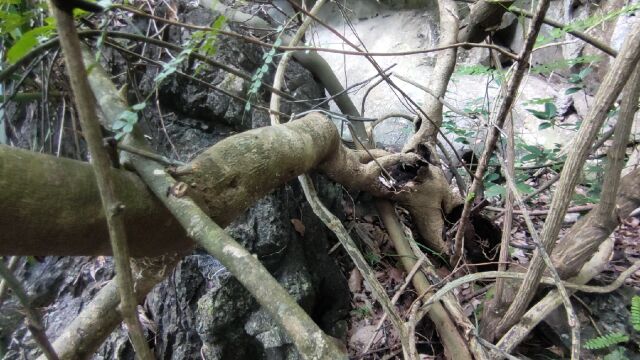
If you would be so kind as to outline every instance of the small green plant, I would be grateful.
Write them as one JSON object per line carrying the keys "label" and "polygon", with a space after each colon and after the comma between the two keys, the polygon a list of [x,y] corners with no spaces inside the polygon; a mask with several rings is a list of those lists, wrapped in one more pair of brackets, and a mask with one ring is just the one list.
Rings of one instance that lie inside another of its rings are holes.
{"label": "small green plant", "polygon": [[[162,68],[154,79],[154,89],[150,91],[146,99],[122,112],[114,123],[112,130],[116,132],[115,139],[119,140],[125,135],[131,132],[134,126],[139,120],[138,113],[146,107],[146,102],[166,79],[173,74],[178,71],[180,66],[195,52],[205,56],[213,56],[217,51],[217,35],[227,19],[223,16],[218,16],[208,31],[198,31],[194,32],[183,50],[174,58],[171,61],[164,63]],[[201,72],[203,63],[196,66],[196,74]]]}
{"label": "small green plant", "polygon": [[566,90],[564,94],[568,95],[572,94],[584,89],[584,81],[587,75],[592,72],[592,67],[586,67],[576,74],[571,74],[568,79],[569,82],[574,85]]}
{"label": "small green plant", "polygon": [[584,31],[590,28],[597,26],[601,23],[615,19],[619,16],[633,13],[640,8],[640,4],[629,4],[631,5],[624,6],[617,10],[605,12],[598,12],[586,18],[577,20],[567,24],[564,28],[560,29],[555,28],[549,31],[546,36],[540,35],[536,40],[536,46],[539,46],[550,43],[554,41],[562,38],[570,31]]}
{"label": "small green plant", "polygon": [[537,65],[531,68],[531,73],[536,74],[544,75],[548,75],[553,72],[558,70],[570,68],[572,66],[580,64],[587,64],[601,61],[603,57],[592,55],[587,55],[569,59],[564,59],[542,64]]}
{"label": "small green plant", "polygon": [[555,119],[557,115],[557,110],[555,104],[550,101],[544,103],[544,111],[542,111],[531,109],[526,109],[536,117],[541,120],[544,121],[539,125],[538,129],[541,130],[551,127],[555,126]]}
{"label": "small green plant", "polygon": [[631,322],[633,327],[635,331],[640,331],[640,296],[635,296],[632,298],[631,309]]}
{"label": "small green plant", "polygon": [[586,349],[595,350],[603,349],[611,346],[629,341],[629,336],[621,332],[614,332],[616,333],[611,333],[601,336],[597,337],[586,342],[584,346]]}
{"label": "small green plant", "polygon": [[[282,44],[281,36],[285,27],[281,26],[277,27],[278,35],[273,44],[272,48],[267,52],[263,56],[263,64],[256,71],[250,80],[252,81],[248,91],[248,100],[255,99],[257,96],[257,94],[263,83],[263,78],[269,70],[269,68],[273,63],[274,58],[276,55],[276,48]],[[245,105],[245,111],[247,112],[251,110],[251,101],[247,101]]]}
{"label": "small green plant", "polygon": [[144,102],[143,103],[139,103],[132,106],[129,109],[122,112],[114,123],[112,129],[116,132],[115,137],[116,140],[120,140],[125,135],[133,131],[134,126],[138,121],[138,112],[142,110],[147,106]]}
{"label": "small green plant", "polygon": [[372,315],[372,311],[370,307],[366,305],[363,305],[358,307],[351,311],[351,314],[359,318],[360,319],[364,319],[369,317]]}
{"label": "small green plant", "polygon": [[[584,348],[591,350],[600,350],[608,348],[612,346],[627,343],[630,339],[629,335],[623,332],[613,332],[595,338],[588,341],[584,344]],[[640,296],[634,295],[631,301],[631,313],[630,317],[631,323],[635,331],[640,331]],[[620,345],[603,358],[607,360],[624,359],[628,359],[624,353],[625,349],[621,346]]]}
{"label": "small green plant", "polygon": [[381,260],[381,256],[371,251],[366,251],[368,252],[365,252],[364,256],[368,263],[373,266],[378,264]]}
{"label": "small green plant", "polygon": [[460,75],[491,75],[498,71],[493,68],[483,65],[477,64],[475,65],[465,65],[459,66],[455,72],[455,74]]}

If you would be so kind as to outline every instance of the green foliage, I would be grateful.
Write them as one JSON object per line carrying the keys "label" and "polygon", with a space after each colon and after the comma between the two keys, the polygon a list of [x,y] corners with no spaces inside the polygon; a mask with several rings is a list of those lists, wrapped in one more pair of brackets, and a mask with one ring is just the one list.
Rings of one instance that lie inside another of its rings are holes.
{"label": "green foliage", "polygon": [[570,75],[568,81],[575,86],[568,88],[565,92],[566,95],[570,95],[583,89],[584,87],[584,81],[587,75],[592,72],[592,67],[583,68],[579,73]]}
{"label": "green foliage", "polygon": [[466,65],[458,66],[454,74],[461,75],[493,75],[497,73],[497,70],[483,65],[478,64],[474,65]]}
{"label": "green foliage", "polygon": [[351,311],[351,314],[354,315],[360,319],[364,319],[372,316],[372,311],[370,307],[366,305],[363,305],[358,307]]}
{"label": "green foliage", "polygon": [[605,12],[599,12],[583,19],[578,19],[568,24],[566,24],[564,28],[560,29],[555,28],[549,31],[547,36],[540,35],[536,40],[536,46],[540,46],[562,38],[570,31],[584,31],[588,29],[599,25],[603,23],[617,18],[618,16],[632,13],[640,9],[640,4],[629,4],[631,5],[624,6],[616,10]]}
{"label": "green foliage", "polygon": [[592,55],[586,55],[584,56],[580,56],[573,59],[567,59],[557,60],[549,63],[541,64],[535,66],[531,68],[531,73],[535,74],[548,75],[553,72],[563,69],[566,69],[572,66],[580,64],[587,64],[601,61],[603,57]]}
{"label": "green foliage", "polygon": [[607,348],[607,347],[629,341],[629,335],[619,332],[614,333],[610,333],[590,340],[585,343],[584,346],[586,349],[595,350]]}
{"label": "green foliage", "polygon": [[7,60],[11,65],[19,60],[35,47],[44,41],[49,39],[55,32],[55,27],[52,23],[47,25],[34,28],[18,35],[16,40],[7,52]]}
{"label": "green foliage", "polygon": [[[273,63],[274,58],[276,55],[276,48],[280,46],[282,42],[281,36],[285,27],[282,26],[277,27],[278,35],[273,44],[272,48],[267,52],[263,56],[263,63],[256,71],[253,75],[251,79],[251,84],[248,91],[248,99],[252,99],[256,98],[259,91],[263,83],[263,78],[268,72],[270,67]],[[251,101],[247,101],[245,105],[245,111],[247,112],[251,110]]]}
{"label": "green foliage", "polygon": [[554,120],[557,115],[557,108],[553,102],[549,101],[544,104],[544,111],[542,111],[531,109],[526,109],[532,114],[539,119],[544,121],[539,125],[538,129],[541,130],[548,128],[553,127],[555,123]]}
{"label": "green foliage", "polygon": [[543,164],[549,162],[555,162],[559,160],[556,154],[560,151],[559,147],[549,148],[545,148],[544,146],[536,145],[531,145],[521,142],[516,142],[516,148],[526,154],[519,158],[519,161],[523,163],[532,162],[536,164]]}
{"label": "green foliage", "polygon": [[[630,339],[628,335],[622,332],[617,332],[613,333],[610,333],[587,341],[584,345],[585,349],[596,350],[604,349],[614,345],[628,342]],[[634,295],[631,300],[631,311],[630,318],[634,331],[640,331],[640,296]],[[604,359],[609,360],[627,359],[625,352],[625,348],[620,346],[605,356]]]}
{"label": "green foliage", "polygon": [[640,296],[634,295],[632,299],[631,306],[631,323],[635,331],[640,331]]}
{"label": "green foliage", "polygon": [[603,360],[627,360],[628,358],[625,354],[625,348],[623,347],[619,347],[615,349],[615,350],[608,354],[603,357]]}
{"label": "green foliage", "polygon": [[[219,16],[215,21],[210,30],[194,32],[182,51],[174,58],[170,61],[163,64],[161,71],[154,77],[154,90],[158,88],[166,79],[177,71],[184,61],[185,61],[196,51],[201,54],[207,56],[213,56],[217,51],[217,36],[221,28],[224,24],[226,20],[224,16]],[[134,125],[139,121],[138,112],[142,110],[146,107],[146,98],[145,101],[134,105],[129,109],[122,112],[114,123],[112,130],[116,131],[115,139],[118,140],[128,133],[132,132]],[[200,63],[196,68],[196,74],[201,70]],[[149,97],[155,92],[150,90]]]}
{"label": "green foliage", "polygon": [[506,194],[506,187],[502,185],[493,184],[486,187],[484,192],[484,196],[487,198],[495,197],[500,196],[505,196]]}
{"label": "green foliage", "polygon": [[[204,31],[197,31],[192,33],[190,43],[189,41],[188,47],[192,49],[197,46],[199,54],[209,57],[214,56],[217,52],[217,42],[219,31],[223,27],[226,22],[226,18],[222,15],[217,17],[213,24],[211,25],[210,30]],[[200,63],[196,68],[196,74],[200,74],[204,64]]]}
{"label": "green foliage", "polygon": [[366,253],[365,251],[364,257],[369,264],[373,266],[379,264],[381,260],[381,256],[373,252],[369,251],[367,251]]}
{"label": "green foliage", "polygon": [[471,202],[475,199],[475,195],[477,195],[473,192],[469,192],[466,196],[465,201],[467,202]]}
{"label": "green foliage", "polygon": [[[33,4],[26,4],[26,2],[17,0],[0,0],[0,38],[4,46],[8,49],[6,55],[6,59],[9,64],[14,64],[37,46],[43,42],[50,39],[56,32],[55,22],[53,18],[47,17],[43,19],[44,25],[34,27],[34,24],[40,24],[40,18],[42,13],[46,13],[46,2],[42,1],[38,1]],[[111,7],[111,0],[104,0],[98,3],[105,8]],[[79,17],[84,16],[87,12],[77,9],[74,12],[74,16]]]}
{"label": "green foliage", "polygon": [[139,103],[134,105],[129,109],[122,112],[114,123],[112,129],[114,131],[116,131],[115,139],[119,140],[125,135],[129,133],[133,130],[134,126],[138,121],[138,111],[142,110],[146,107],[146,103]]}

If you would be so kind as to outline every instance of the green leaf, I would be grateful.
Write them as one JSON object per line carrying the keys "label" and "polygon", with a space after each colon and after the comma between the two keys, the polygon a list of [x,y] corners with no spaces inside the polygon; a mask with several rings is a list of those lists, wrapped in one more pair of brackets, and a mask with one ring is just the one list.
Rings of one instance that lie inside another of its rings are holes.
{"label": "green leaf", "polygon": [[496,180],[499,179],[500,176],[497,173],[493,172],[485,175],[484,180],[486,182],[491,182]]}
{"label": "green leaf", "polygon": [[538,156],[542,154],[544,152],[538,146],[534,145],[530,145],[524,144],[522,147],[530,153]]}
{"label": "green leaf", "polygon": [[552,127],[554,125],[550,122],[542,122],[537,129],[542,130]]}
{"label": "green leaf", "polygon": [[533,115],[539,119],[546,120],[548,120],[549,119],[546,112],[532,109],[525,109],[528,111]]}
{"label": "green leaf", "polygon": [[117,120],[113,123],[112,128],[113,130],[117,130],[121,129],[128,124],[128,122],[120,120]]}
{"label": "green leaf", "polygon": [[4,34],[4,33],[8,34],[20,29],[21,26],[29,21],[30,17],[19,13],[3,11],[0,11],[0,32]]}
{"label": "green leaf", "polygon": [[521,182],[520,182],[516,184],[516,188],[520,193],[529,194],[533,192],[534,190],[533,188],[525,183]]}
{"label": "green leaf", "polygon": [[473,201],[475,197],[475,193],[473,192],[469,192],[466,197],[465,201],[468,202],[469,202]]}
{"label": "green leaf", "polygon": [[129,110],[124,110],[118,117],[116,123],[119,121],[123,121],[127,124],[133,124],[137,123],[138,119],[138,114]]}
{"label": "green leaf", "polygon": [[635,331],[640,331],[640,296],[636,295],[634,295],[632,299],[631,306],[631,322],[633,327]]}
{"label": "green leaf", "polygon": [[584,348],[592,350],[603,349],[607,347],[621,343],[629,342],[629,337],[625,334],[621,332],[616,332],[614,333],[610,333],[590,340],[585,343]]}
{"label": "green leaf", "polygon": [[492,185],[494,186],[487,187],[485,190],[485,198],[500,196],[504,196],[506,193],[506,189],[504,186],[500,185]]}
{"label": "green leaf", "polygon": [[226,17],[223,15],[219,15],[221,16],[218,16],[212,26],[213,29],[217,31],[216,32],[222,28],[226,21]]}
{"label": "green leaf", "polygon": [[126,123],[128,124],[121,130],[126,133],[131,133],[133,129],[134,124],[130,123]]}
{"label": "green leaf", "polygon": [[578,75],[582,81],[583,80],[584,80],[586,76],[592,72],[592,68],[590,67],[588,67],[581,70]]}
{"label": "green leaf", "polygon": [[545,104],[545,113],[549,116],[547,117],[551,118],[555,117],[557,113],[557,109],[554,103],[550,102],[546,103]]}
{"label": "green leaf", "polygon": [[[282,39],[279,37],[274,41],[273,46],[275,47],[279,47],[282,43]],[[274,51],[275,54],[275,49],[273,49]]]}
{"label": "green leaf", "polygon": [[615,350],[608,354],[603,357],[603,360],[626,360],[630,359],[625,355],[625,348],[621,346],[615,349]]}
{"label": "green leaf", "polygon": [[583,89],[580,87],[570,87],[572,88],[568,88],[565,92],[565,95],[569,95],[580,91]]}
{"label": "green leaf", "polygon": [[134,105],[132,107],[133,110],[138,111],[142,110],[146,107],[146,103],[142,102]]}
{"label": "green leaf", "polygon": [[39,27],[28,31],[21,36],[7,52],[7,61],[11,64],[13,64],[23,57],[36,46],[38,45],[41,38],[45,38],[53,34],[53,27],[48,25],[46,26]]}

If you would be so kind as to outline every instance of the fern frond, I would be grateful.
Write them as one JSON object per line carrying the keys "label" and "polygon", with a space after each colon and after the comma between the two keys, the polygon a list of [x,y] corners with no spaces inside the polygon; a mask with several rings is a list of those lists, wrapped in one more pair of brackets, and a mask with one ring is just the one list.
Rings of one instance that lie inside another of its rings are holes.
{"label": "fern frond", "polygon": [[631,322],[633,327],[635,331],[640,331],[640,296],[636,295],[635,294],[632,298],[631,307]]}
{"label": "fern frond", "polygon": [[602,349],[616,344],[623,343],[629,341],[629,337],[625,334],[621,332],[614,333],[610,333],[590,340],[585,343],[584,348],[592,350]]}

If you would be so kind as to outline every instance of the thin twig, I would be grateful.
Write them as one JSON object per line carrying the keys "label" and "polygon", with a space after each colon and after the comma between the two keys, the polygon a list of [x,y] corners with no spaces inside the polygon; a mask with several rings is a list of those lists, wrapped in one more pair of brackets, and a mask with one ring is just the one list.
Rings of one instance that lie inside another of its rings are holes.
{"label": "thin twig", "polygon": [[[576,30],[568,29],[568,26],[557,21],[549,18],[544,17],[543,22],[553,27],[563,30],[608,54],[614,57],[618,56],[618,52],[614,49],[600,40],[592,36],[582,32]],[[533,14],[523,9],[514,6],[510,6],[507,10],[517,15],[521,15],[530,18],[534,15]]]}
{"label": "thin twig", "polygon": [[38,312],[32,307],[28,296],[20,284],[11,271],[4,262],[0,261],[0,276],[16,296],[23,307],[25,311],[27,320],[27,326],[36,342],[43,353],[48,360],[58,360],[58,357],[47,337]]}
{"label": "thin twig", "polygon": [[[441,46],[429,49],[425,49],[397,52],[370,52],[352,51],[336,49],[316,47],[298,46],[274,46],[271,44],[249,36],[230,31],[215,29],[208,27],[183,23],[152,15],[136,9],[123,5],[115,5],[114,7],[137,14],[137,15],[146,17],[173,25],[195,30],[208,31],[215,31],[220,34],[229,36],[244,40],[244,41],[268,48],[275,48],[281,51],[310,51],[334,53],[349,55],[370,56],[402,56],[423,54],[461,47],[473,47],[488,48],[497,51],[514,60],[517,60],[517,55],[503,48],[494,45],[471,43],[467,42],[457,43],[445,46]],[[317,21],[317,17],[310,17]]]}
{"label": "thin twig", "polygon": [[[577,206],[568,208],[566,212],[569,213],[580,213],[589,211],[593,209],[596,205],[583,205],[581,206]],[[543,216],[547,215],[550,211],[550,209],[543,209],[539,210],[532,210],[527,213],[531,216]],[[491,211],[496,211],[502,213],[506,210],[504,208],[488,206],[483,209]],[[513,214],[523,214],[523,210],[513,210]],[[521,200],[525,201],[525,197]]]}
{"label": "thin twig", "polygon": [[[405,278],[403,285],[399,288],[391,299],[391,304],[395,305],[399,298],[404,292],[407,287],[411,282],[415,274],[419,270],[423,263],[426,259],[426,255],[423,255],[417,262]],[[381,330],[382,326],[387,318],[387,313],[385,312],[378,322],[374,331],[374,334],[366,345],[361,352],[361,355],[365,353],[370,349],[373,344],[377,333]],[[409,327],[407,331],[410,331]]]}
{"label": "thin twig", "polygon": [[515,99],[516,94],[528,66],[527,62],[533,48],[545,14],[549,6],[549,0],[541,0],[538,4],[536,15],[531,22],[530,28],[519,56],[521,60],[516,63],[516,67],[506,89],[505,94],[500,103],[498,111],[493,113],[491,124],[494,124],[489,133],[484,150],[479,160],[471,187],[466,198],[466,199],[454,241],[454,252],[452,255],[452,263],[456,263],[463,257],[463,237],[468,222],[475,196],[482,185],[482,180],[490,158],[495,148],[499,135],[499,129],[501,129],[510,111]]}
{"label": "thin twig", "polygon": [[[141,35],[130,33],[113,31],[91,30],[83,30],[76,33],[82,38],[90,38],[104,35],[108,37],[119,38],[147,43],[175,51],[181,52],[185,49],[178,45]],[[59,37],[55,37],[34,48],[23,57],[0,72],[0,81],[4,81],[10,76],[25,62],[29,61],[42,52],[56,47],[59,43]],[[223,70],[239,77],[247,81],[251,81],[251,75],[196,52],[192,52],[189,56],[209,65]],[[263,84],[264,88],[269,91],[274,92],[288,100],[296,100],[294,97],[281,91],[275,91],[269,84]]]}
{"label": "thin twig", "polygon": [[[0,280],[0,306],[2,305],[8,287],[7,286],[7,282],[3,280]],[[6,267],[10,270],[8,271],[13,271],[15,267],[17,264],[19,257],[17,256],[12,256],[8,259]]]}
{"label": "thin twig", "polygon": [[[513,205],[514,197],[512,187],[508,187],[506,192],[505,201],[505,218],[503,222],[499,256],[498,271],[506,271],[509,253],[509,242],[511,237],[511,233],[513,220]],[[508,173],[510,178],[515,178],[515,172],[514,166],[515,160],[515,150],[514,146],[515,142],[514,125],[513,114],[510,112],[505,123],[505,131],[507,136],[506,153],[506,166],[502,167],[503,172]],[[503,304],[504,279],[497,279],[496,283],[495,294],[497,307],[501,308]],[[490,50],[494,64],[498,70],[503,71],[501,62],[496,53]],[[500,90],[505,90],[502,86]]]}
{"label": "thin twig", "polygon": [[130,266],[130,259],[123,217],[124,206],[115,195],[114,182],[111,173],[111,161],[103,145],[102,136],[96,109],[97,103],[88,81],[87,74],[83,60],[80,41],[75,26],[75,22],[71,12],[60,9],[52,2],[50,7],[57,24],[60,40],[60,44],[63,50],[67,71],[76,103],[82,129],[92,157],[92,165],[98,186],[111,242],[111,246],[116,266],[116,275],[121,301],[121,311],[129,332],[134,349],[138,357],[143,360],[152,360],[153,356],[149,348],[137,315],[137,304],[134,292],[134,284]]}

